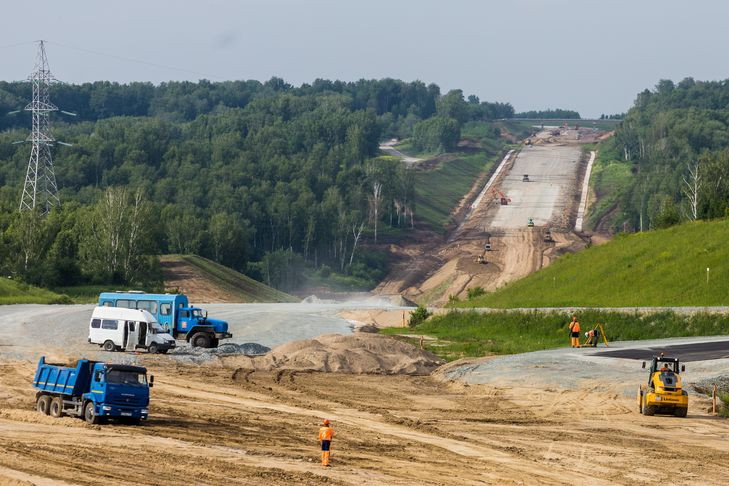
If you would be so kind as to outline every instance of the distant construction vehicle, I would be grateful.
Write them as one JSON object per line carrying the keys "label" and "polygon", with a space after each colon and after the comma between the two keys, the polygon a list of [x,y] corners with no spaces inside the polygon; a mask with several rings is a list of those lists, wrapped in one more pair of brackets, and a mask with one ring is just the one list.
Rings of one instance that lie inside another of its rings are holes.
{"label": "distant construction vehicle", "polygon": [[522,180],[522,182],[530,182],[529,176],[528,174],[524,174]]}
{"label": "distant construction vehicle", "polygon": [[511,199],[509,198],[502,192],[497,189],[494,189],[493,193],[494,197],[498,199],[501,205],[508,205],[511,201]]}
{"label": "distant construction vehicle", "polygon": [[554,242],[554,240],[552,236],[551,231],[548,227],[545,232],[544,238],[544,242],[546,243],[550,243]]}
{"label": "distant construction vehicle", "polygon": [[527,226],[530,227],[534,227],[535,225],[533,218],[529,218],[528,221]]}
{"label": "distant construction vehicle", "polygon": [[[639,406],[639,412],[644,415],[652,416],[657,413],[674,415],[678,417],[686,417],[688,408],[688,393],[682,387],[680,372],[685,371],[685,366],[680,365],[678,358],[669,358],[662,355],[652,358],[647,385],[643,384],[639,388],[637,397]],[[646,368],[645,360],[641,367]]]}

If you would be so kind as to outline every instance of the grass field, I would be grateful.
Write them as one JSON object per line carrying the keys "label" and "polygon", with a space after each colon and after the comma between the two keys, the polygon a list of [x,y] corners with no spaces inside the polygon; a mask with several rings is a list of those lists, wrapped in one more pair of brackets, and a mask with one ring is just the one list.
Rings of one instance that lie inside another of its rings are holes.
{"label": "grass field", "polygon": [[160,258],[162,263],[169,262],[183,263],[200,273],[204,278],[230,296],[233,301],[245,303],[256,302],[297,302],[301,300],[268,286],[234,270],[202,257],[194,255],[165,255]]}
{"label": "grass field", "polygon": [[480,173],[490,169],[494,163],[494,157],[484,152],[470,155],[458,154],[456,159],[442,163],[435,169],[416,173],[415,180],[416,202],[415,214],[416,218],[429,224],[434,231],[444,232],[446,227],[450,222],[450,215],[451,211],[471,188]]}
{"label": "grass field", "polygon": [[[449,361],[465,357],[476,357],[494,354],[513,354],[560,347],[570,346],[567,324],[570,318],[567,313],[548,312],[510,312],[480,313],[473,311],[452,311],[446,315],[434,317],[413,329],[389,328],[382,330],[387,334],[410,334],[431,336],[438,339],[425,341],[425,348]],[[593,327],[595,323],[602,323],[609,341],[636,340],[672,337],[724,335],[729,334],[729,315],[696,314],[691,316],[681,315],[670,312],[642,315],[589,310],[577,314],[583,332]]]}
{"label": "grass field", "polygon": [[467,301],[456,303],[458,307],[494,307],[498,308],[586,306],[597,307],[648,306],[708,306],[729,305],[729,219],[711,222],[691,222],[665,229],[627,235],[620,235],[604,245],[589,248],[579,253],[564,255],[549,266],[525,278],[512,283],[492,293]]}
{"label": "grass field", "polygon": [[0,279],[0,305],[15,304],[69,304],[73,301],[66,295],[62,295],[49,290],[36,287],[9,279],[5,278]]}

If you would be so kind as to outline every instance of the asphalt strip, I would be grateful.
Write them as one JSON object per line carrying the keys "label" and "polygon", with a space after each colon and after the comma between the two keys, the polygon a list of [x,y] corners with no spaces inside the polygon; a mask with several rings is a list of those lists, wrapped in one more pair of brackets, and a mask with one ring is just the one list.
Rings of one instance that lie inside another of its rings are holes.
{"label": "asphalt strip", "polygon": [[716,341],[649,347],[641,348],[619,349],[604,351],[592,354],[591,356],[620,358],[638,360],[650,360],[653,356],[657,356],[663,353],[668,357],[675,357],[685,362],[711,360],[729,358],[729,340],[724,341]]}

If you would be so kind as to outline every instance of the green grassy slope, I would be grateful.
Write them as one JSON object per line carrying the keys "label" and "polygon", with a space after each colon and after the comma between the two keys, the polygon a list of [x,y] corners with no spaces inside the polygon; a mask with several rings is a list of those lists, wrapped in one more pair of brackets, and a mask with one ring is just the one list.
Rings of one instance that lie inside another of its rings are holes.
{"label": "green grassy slope", "polygon": [[[617,237],[604,245],[590,248],[580,253],[564,255],[550,266],[494,292],[456,305],[464,307],[472,306],[506,308],[531,307],[596,306],[608,307],[629,306],[700,306],[729,305],[729,219],[712,222],[692,222],[666,229]],[[710,270],[707,285],[707,266]]]}
{"label": "green grassy slope", "polygon": [[417,218],[428,223],[434,231],[443,232],[450,221],[450,212],[470,189],[480,173],[490,169],[494,162],[494,158],[483,152],[471,155],[459,155],[456,159],[441,163],[436,169],[419,172],[415,175],[416,204],[415,213]]}
{"label": "green grassy slope", "polygon": [[587,226],[594,231],[596,226],[609,212],[617,212],[607,219],[601,226],[610,227],[613,221],[620,221],[625,219],[620,207],[620,203],[625,191],[629,189],[635,176],[631,171],[633,163],[623,160],[615,145],[614,140],[610,139],[597,144],[596,150],[598,154],[594,164],[590,182],[591,189],[597,200],[589,209],[587,217]]}
{"label": "green grassy slope", "polygon": [[163,265],[167,262],[175,262],[188,265],[211,284],[219,288],[223,292],[231,297],[233,301],[245,303],[256,302],[299,302],[300,299],[275,289],[222,265],[202,257],[194,255],[165,255],[160,258]]}
{"label": "green grassy slope", "polygon": [[0,279],[0,304],[29,304],[27,303],[43,304],[71,303],[70,299],[64,295],[60,295],[51,291],[32,286],[6,278]]}

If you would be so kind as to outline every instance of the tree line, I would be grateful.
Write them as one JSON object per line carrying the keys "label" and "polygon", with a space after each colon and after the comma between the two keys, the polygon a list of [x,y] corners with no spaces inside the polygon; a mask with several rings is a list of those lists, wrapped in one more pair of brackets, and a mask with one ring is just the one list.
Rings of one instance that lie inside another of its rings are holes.
{"label": "tree line", "polygon": [[628,184],[620,189],[620,195],[614,212],[613,225],[616,229],[636,230],[665,227],[687,220],[719,218],[729,216],[729,81],[696,81],[692,78],[687,78],[676,84],[669,80],[661,80],[652,91],[647,89],[638,95],[635,102],[616,129],[615,136],[605,144],[604,148],[615,161],[628,165],[632,174]]}
{"label": "tree line", "polygon": [[94,283],[159,283],[159,270],[154,255],[169,253],[199,254],[290,291],[298,283],[302,266],[326,267],[372,280],[383,265],[362,249],[364,240],[375,242],[384,226],[411,231],[416,208],[413,172],[395,159],[379,156],[378,142],[385,137],[439,136],[426,133],[429,124],[446,123],[451,131],[446,143],[432,142],[445,151],[455,146],[464,120],[499,118],[513,111],[509,104],[483,103],[456,90],[442,96],[437,85],[388,79],[346,82],[319,80],[296,88],[275,77],[264,83],[254,81],[145,84],[121,84],[105,82],[54,86],[51,100],[64,110],[77,113],[77,117],[55,119],[54,137],[73,146],[55,146],[53,152],[62,205],[46,218],[16,210],[30,148],[12,143],[25,138],[30,123],[26,114],[6,115],[24,104],[31,92],[27,83],[0,83],[0,209],[0,233],[4,242],[0,263],[1,271],[47,287]]}

